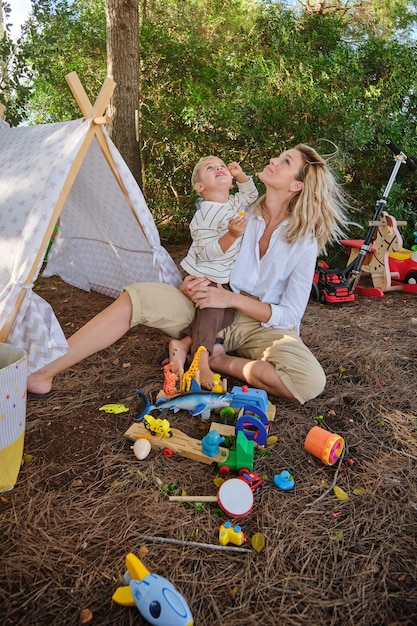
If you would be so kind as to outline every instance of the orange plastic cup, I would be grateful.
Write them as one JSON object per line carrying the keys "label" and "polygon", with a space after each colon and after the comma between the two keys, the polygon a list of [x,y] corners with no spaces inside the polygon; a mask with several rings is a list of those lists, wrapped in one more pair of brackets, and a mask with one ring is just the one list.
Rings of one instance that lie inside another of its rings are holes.
{"label": "orange plastic cup", "polygon": [[344,442],[343,438],[320,427],[314,426],[307,435],[304,445],[306,451],[307,451],[327,465],[332,465],[337,462],[344,448]]}

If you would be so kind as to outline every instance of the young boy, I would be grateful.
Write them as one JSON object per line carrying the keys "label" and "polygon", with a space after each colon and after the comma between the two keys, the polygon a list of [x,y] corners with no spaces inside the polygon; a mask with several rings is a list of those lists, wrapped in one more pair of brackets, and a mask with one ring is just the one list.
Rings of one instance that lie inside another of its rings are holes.
{"label": "young boy", "polygon": [[[245,174],[238,163],[234,162],[227,165],[215,155],[201,158],[195,167],[191,178],[192,186],[203,199],[190,224],[192,243],[186,257],[181,261],[181,266],[187,274],[209,278],[215,287],[218,283],[227,286],[231,271],[238,254],[246,223],[244,210],[256,201],[258,192],[252,179]],[[218,331],[231,324],[234,318],[234,309],[196,309],[196,313],[192,324],[184,330],[180,339],[171,339],[169,346],[169,355],[173,371],[177,376],[182,376],[184,364],[189,353],[193,356],[199,346],[203,346],[208,350],[201,353],[199,364],[201,388],[212,389],[213,373],[209,366],[209,359]],[[239,188],[235,195],[229,195],[234,177]]]}

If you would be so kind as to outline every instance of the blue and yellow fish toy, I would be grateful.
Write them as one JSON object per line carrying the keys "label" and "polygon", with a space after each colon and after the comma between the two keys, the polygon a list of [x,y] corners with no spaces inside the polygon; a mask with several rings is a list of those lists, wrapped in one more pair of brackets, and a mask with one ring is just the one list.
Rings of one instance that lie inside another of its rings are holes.
{"label": "blue and yellow fish toy", "polygon": [[193,626],[194,622],[189,606],[183,597],[176,589],[173,584],[163,577],[149,572],[137,556],[131,553],[126,556],[126,563],[127,571],[123,580],[129,584],[117,588],[111,599],[122,606],[136,606],[143,617],[153,626]]}

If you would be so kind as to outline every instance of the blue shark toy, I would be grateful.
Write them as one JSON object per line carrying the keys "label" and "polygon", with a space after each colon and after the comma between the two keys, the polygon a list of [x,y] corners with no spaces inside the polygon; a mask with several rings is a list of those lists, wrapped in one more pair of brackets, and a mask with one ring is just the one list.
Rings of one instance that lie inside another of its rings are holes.
{"label": "blue shark toy", "polygon": [[163,577],[149,572],[137,556],[131,553],[126,556],[126,564],[127,570],[123,581],[129,584],[117,588],[111,599],[122,606],[136,606],[143,617],[153,626],[193,626],[194,622],[189,606],[183,597],[169,581]]}
{"label": "blue shark toy", "polygon": [[217,393],[207,390],[202,390],[200,386],[193,381],[190,391],[179,394],[169,399],[164,397],[159,398],[153,405],[147,396],[139,390],[135,391],[144,404],[144,407],[138,416],[135,421],[141,421],[146,414],[155,409],[160,411],[169,410],[176,412],[183,410],[187,410],[193,416],[201,415],[204,420],[209,419],[211,411],[218,408],[222,408],[230,405],[233,399],[233,394],[229,393]]}

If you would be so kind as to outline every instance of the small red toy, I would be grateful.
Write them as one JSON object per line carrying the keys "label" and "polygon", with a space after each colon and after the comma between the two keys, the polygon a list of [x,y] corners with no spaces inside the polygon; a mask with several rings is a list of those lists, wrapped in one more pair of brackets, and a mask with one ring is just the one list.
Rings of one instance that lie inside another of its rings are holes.
{"label": "small red toy", "polygon": [[253,492],[259,489],[263,484],[263,480],[255,473],[245,468],[239,469],[239,475],[240,479],[246,482],[250,487]]}

